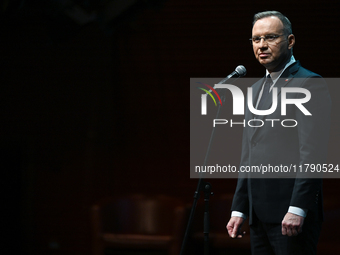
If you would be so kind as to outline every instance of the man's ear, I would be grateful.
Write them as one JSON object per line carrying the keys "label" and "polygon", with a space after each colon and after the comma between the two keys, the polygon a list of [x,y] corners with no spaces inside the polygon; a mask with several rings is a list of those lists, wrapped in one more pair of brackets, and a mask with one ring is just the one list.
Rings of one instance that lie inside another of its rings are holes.
{"label": "man's ear", "polygon": [[292,49],[295,44],[295,36],[292,34],[291,33],[288,37],[288,49]]}

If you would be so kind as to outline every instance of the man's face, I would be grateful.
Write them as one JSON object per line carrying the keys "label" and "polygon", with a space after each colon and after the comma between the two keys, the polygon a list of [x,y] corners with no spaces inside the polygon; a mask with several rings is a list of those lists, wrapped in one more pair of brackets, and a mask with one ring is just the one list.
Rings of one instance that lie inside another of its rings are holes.
{"label": "man's face", "polygon": [[256,59],[270,72],[275,71],[280,71],[289,60],[291,56],[291,49],[294,45],[295,41],[294,35],[284,35],[283,29],[283,25],[280,19],[274,16],[263,18],[255,22],[252,31],[252,37],[256,36],[263,37],[267,35],[283,35],[270,42],[267,40],[261,39],[260,42],[256,43],[253,42],[253,48]]}

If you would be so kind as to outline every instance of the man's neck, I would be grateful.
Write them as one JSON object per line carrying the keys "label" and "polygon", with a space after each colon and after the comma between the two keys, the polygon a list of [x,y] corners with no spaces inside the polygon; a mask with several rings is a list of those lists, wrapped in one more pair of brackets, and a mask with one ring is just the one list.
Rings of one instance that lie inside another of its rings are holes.
{"label": "man's neck", "polygon": [[285,60],[281,62],[278,66],[274,67],[273,69],[269,68],[266,70],[271,74],[273,72],[278,72],[285,68],[285,67],[287,64],[288,63],[291,61],[292,55],[293,54],[289,54]]}
{"label": "man's neck", "polygon": [[275,82],[281,75],[285,70],[287,67],[296,62],[296,61],[293,55],[292,54],[289,60],[288,60],[283,68],[277,71],[274,71],[270,73],[269,70],[266,70],[266,77],[269,73],[270,74],[273,81]]}

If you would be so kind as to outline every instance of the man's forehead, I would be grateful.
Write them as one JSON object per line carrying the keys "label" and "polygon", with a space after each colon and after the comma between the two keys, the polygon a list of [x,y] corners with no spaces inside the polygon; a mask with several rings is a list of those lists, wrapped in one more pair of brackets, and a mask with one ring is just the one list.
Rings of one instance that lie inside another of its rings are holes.
{"label": "man's forehead", "polygon": [[274,16],[271,16],[267,17],[257,20],[254,25],[252,31],[253,34],[264,33],[274,33],[281,32],[283,29],[283,25],[281,21],[278,17]]}

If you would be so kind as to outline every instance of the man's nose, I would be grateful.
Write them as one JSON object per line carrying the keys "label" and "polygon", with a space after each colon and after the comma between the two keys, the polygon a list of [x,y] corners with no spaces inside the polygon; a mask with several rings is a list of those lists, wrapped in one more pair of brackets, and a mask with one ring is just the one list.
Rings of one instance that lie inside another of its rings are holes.
{"label": "man's nose", "polygon": [[259,47],[262,48],[268,48],[268,44],[266,40],[263,38],[262,37],[259,43]]}

